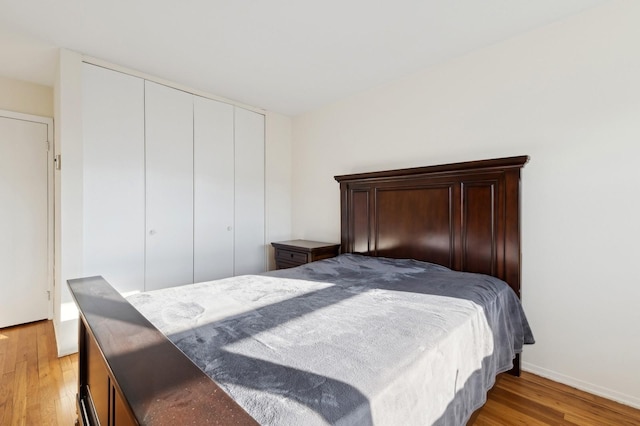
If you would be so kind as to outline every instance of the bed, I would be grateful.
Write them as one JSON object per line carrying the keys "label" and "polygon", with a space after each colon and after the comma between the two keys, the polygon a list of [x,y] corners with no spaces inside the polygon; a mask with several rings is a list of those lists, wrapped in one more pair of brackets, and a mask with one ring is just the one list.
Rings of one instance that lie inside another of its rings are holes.
{"label": "bed", "polygon": [[519,202],[520,170],[529,158],[524,156],[427,167],[339,176],[341,203],[341,256],[291,269],[139,294],[124,300],[101,276],[68,281],[81,314],[79,337],[80,362],[78,401],[79,420],[84,424],[298,424],[463,424],[482,403],[497,374],[506,370],[519,375],[519,351],[534,340],[520,306],[520,247]]}

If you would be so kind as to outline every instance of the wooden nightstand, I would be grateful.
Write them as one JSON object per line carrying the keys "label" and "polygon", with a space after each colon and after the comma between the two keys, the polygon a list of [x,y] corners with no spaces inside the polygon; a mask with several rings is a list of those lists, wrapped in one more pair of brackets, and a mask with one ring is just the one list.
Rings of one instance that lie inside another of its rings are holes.
{"label": "wooden nightstand", "polygon": [[314,241],[302,240],[292,240],[290,241],[273,242],[271,243],[275,250],[275,260],[277,269],[283,269],[301,265],[318,260],[334,257],[339,254],[340,244],[327,243]]}

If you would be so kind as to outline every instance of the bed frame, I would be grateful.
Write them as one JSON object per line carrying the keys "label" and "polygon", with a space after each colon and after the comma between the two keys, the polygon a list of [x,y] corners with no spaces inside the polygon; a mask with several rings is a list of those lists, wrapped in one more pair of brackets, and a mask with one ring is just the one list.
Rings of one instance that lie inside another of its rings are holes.
{"label": "bed frame", "polygon": [[[412,258],[441,264],[456,270],[489,274],[505,280],[520,296],[520,170],[528,160],[527,156],[514,157],[417,168],[337,176],[341,195],[341,252],[400,258]],[[80,312],[79,355],[78,422],[83,425],[188,424],[256,424],[254,420],[100,276],[67,281]],[[520,374],[518,358],[511,374]]]}

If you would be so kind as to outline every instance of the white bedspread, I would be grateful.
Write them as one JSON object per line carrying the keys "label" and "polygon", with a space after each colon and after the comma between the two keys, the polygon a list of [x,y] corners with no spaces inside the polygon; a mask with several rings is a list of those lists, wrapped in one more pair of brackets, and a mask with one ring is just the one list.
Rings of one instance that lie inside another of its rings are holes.
{"label": "white bedspread", "polygon": [[[493,309],[510,289],[473,273],[479,287],[489,288],[490,296],[479,296],[482,302],[445,295],[437,285],[433,291],[425,291],[428,286],[411,282],[417,276],[422,283],[425,271],[420,262],[388,265],[358,264],[359,272],[341,272],[340,278],[330,277],[353,259],[341,257],[320,263],[306,279],[265,276],[244,276],[139,294],[129,297],[130,302],[224,389],[260,423],[276,425],[355,424],[399,425],[463,424],[473,410],[484,402],[485,392],[493,383],[496,373],[510,368],[509,360],[521,349],[522,337],[511,337],[503,354],[496,354],[495,336],[504,334],[495,330],[504,327],[503,308],[487,313],[487,304]],[[433,265],[426,268],[437,282],[448,269]],[[377,278],[361,279],[372,271]]]}

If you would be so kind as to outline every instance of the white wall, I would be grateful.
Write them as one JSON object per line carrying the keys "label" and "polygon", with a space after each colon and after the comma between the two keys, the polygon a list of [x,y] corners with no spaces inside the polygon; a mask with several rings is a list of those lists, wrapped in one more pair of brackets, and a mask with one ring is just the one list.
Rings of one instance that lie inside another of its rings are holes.
{"label": "white wall", "polygon": [[266,164],[265,171],[267,186],[266,198],[267,236],[266,241],[268,245],[268,270],[275,270],[275,261],[273,248],[270,244],[271,242],[291,239],[292,193],[291,183],[292,165],[291,159],[292,153],[291,139],[292,135],[292,119],[286,116],[268,111],[265,118],[266,131],[265,136],[265,160]]}
{"label": "white wall", "polygon": [[53,88],[37,84],[4,77],[0,77],[0,109],[40,116],[49,117],[53,117]]}
{"label": "white wall", "polygon": [[523,368],[640,408],[640,381],[636,372],[640,363],[640,287],[635,264],[640,255],[637,242],[640,235],[640,168],[637,164],[640,148],[640,2],[625,0],[608,3],[601,7],[457,59],[401,81],[371,90],[293,119],[293,236],[339,242],[339,189],[333,175],[527,154],[531,156],[522,177],[523,301],[538,343],[525,349]]}
{"label": "white wall", "polygon": [[[77,311],[68,290],[66,280],[83,276],[83,230],[83,159],[82,136],[82,55],[61,48],[58,73],[54,89],[56,132],[56,154],[62,154],[62,169],[56,172],[56,225],[55,260],[56,268],[54,300],[54,323],[59,356],[77,351]],[[265,167],[266,235],[267,241],[291,238],[291,118],[267,111],[265,125]],[[176,85],[182,90],[206,96],[203,92]],[[110,66],[104,62],[100,62],[101,66]],[[112,66],[122,72],[122,67]],[[162,81],[165,85],[171,82]]]}

